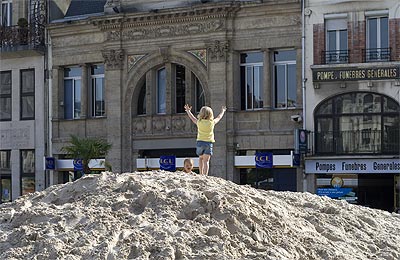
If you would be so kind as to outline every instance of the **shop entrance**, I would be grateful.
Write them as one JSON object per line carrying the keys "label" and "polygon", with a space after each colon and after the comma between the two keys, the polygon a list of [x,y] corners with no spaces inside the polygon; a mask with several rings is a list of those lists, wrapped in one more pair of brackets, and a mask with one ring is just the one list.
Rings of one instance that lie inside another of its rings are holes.
{"label": "shop entrance", "polygon": [[394,178],[393,174],[358,174],[358,204],[369,207],[389,211],[393,211],[395,203],[394,202]]}

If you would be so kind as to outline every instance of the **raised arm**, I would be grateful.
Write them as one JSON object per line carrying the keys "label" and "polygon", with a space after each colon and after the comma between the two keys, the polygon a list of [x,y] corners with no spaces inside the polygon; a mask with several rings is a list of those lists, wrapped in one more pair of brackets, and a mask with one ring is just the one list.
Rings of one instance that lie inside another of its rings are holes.
{"label": "raised arm", "polygon": [[222,118],[226,110],[226,106],[222,106],[220,114],[214,119],[215,124],[217,124]]}
{"label": "raised arm", "polygon": [[187,103],[184,107],[184,108],[192,122],[195,124],[197,124],[197,118],[193,115],[191,111],[192,108],[193,107],[188,104]]}

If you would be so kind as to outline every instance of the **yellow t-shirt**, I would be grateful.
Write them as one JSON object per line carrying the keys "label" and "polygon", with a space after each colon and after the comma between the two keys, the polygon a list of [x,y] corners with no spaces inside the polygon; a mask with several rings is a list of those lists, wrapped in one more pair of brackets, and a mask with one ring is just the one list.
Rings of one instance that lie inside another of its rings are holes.
{"label": "yellow t-shirt", "polygon": [[214,137],[214,124],[215,126],[214,120],[209,120],[201,119],[197,121],[197,126],[198,130],[197,139],[199,141],[211,142],[215,142]]}

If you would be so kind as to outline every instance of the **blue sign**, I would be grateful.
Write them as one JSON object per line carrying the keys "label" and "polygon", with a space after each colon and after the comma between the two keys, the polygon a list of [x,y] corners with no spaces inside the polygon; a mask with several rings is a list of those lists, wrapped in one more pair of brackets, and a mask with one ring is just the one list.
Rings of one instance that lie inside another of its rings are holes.
{"label": "blue sign", "polygon": [[260,152],[255,154],[255,160],[256,168],[272,168],[273,166],[273,154],[270,152]]}
{"label": "blue sign", "polygon": [[331,198],[336,198],[343,197],[350,193],[352,190],[352,188],[318,188],[316,192],[317,195],[323,196],[327,196]]}
{"label": "blue sign", "polygon": [[293,166],[300,166],[300,154],[293,154]]}
{"label": "blue sign", "polygon": [[45,160],[45,170],[55,170],[56,167],[55,166],[56,162],[55,164],[55,158],[53,157],[46,157]]}
{"label": "blue sign", "polygon": [[74,159],[73,161],[74,171],[81,171],[83,170],[83,166],[82,159]]}
{"label": "blue sign", "polygon": [[160,156],[160,160],[159,161],[160,165],[160,169],[162,170],[171,171],[176,171],[176,157],[174,156]]}

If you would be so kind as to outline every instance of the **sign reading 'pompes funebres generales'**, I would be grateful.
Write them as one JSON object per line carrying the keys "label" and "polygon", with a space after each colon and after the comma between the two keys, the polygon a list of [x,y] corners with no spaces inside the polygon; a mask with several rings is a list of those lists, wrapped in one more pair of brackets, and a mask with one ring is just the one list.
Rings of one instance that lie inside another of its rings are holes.
{"label": "sign reading 'pompes funebres generales'", "polygon": [[332,69],[313,69],[313,82],[319,82],[342,81],[372,80],[395,79],[400,79],[400,67],[385,67],[383,68],[344,68],[336,69],[338,68]]}

